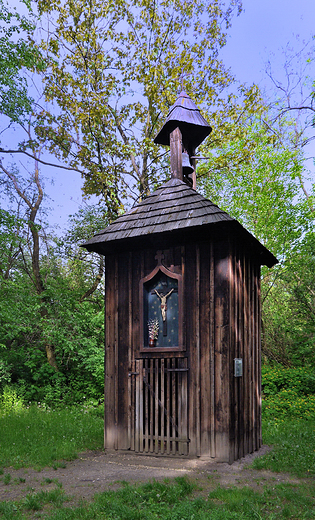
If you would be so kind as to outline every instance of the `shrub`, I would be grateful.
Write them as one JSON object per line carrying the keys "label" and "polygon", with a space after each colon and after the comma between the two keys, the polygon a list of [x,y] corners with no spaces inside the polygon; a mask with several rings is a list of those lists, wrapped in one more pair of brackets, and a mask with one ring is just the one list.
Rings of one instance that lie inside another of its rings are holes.
{"label": "shrub", "polygon": [[279,392],[284,388],[293,390],[298,395],[302,395],[315,394],[315,370],[313,369],[303,367],[293,368],[288,368],[278,365],[273,367],[267,366],[262,366],[262,387],[264,396],[274,395]]}
{"label": "shrub", "polygon": [[315,375],[313,370],[300,368],[286,368],[279,366],[274,367],[262,367],[262,378],[263,400],[262,405],[263,419],[268,421],[272,420],[295,419],[315,419]]}
{"label": "shrub", "polygon": [[3,390],[1,397],[0,406],[0,417],[9,414],[14,411],[15,412],[20,412],[23,408],[23,401],[21,397],[19,397],[15,389],[6,385]]}

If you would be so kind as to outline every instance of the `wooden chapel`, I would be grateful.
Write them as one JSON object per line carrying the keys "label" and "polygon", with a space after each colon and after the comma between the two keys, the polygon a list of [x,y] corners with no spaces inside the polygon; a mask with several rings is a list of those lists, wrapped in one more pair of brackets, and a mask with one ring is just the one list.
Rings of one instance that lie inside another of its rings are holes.
{"label": "wooden chapel", "polygon": [[260,265],[273,266],[278,260],[238,222],[195,191],[195,149],[212,130],[186,92],[182,92],[171,109],[164,125],[155,139],[156,143],[170,145],[171,179],[141,202],[87,242],[83,247],[106,256],[105,300],[105,450],[129,450],[141,454],[152,455],[211,458],[232,463],[236,459],[261,448]]}

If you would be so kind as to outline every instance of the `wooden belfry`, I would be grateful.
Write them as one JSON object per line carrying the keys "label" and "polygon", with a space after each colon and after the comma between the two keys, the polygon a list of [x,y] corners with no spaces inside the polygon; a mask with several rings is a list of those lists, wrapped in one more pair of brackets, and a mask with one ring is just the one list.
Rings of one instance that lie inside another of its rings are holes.
{"label": "wooden belfry", "polygon": [[195,149],[210,132],[210,128],[191,99],[183,91],[171,109],[165,124],[155,139],[157,143],[171,145],[171,179],[144,200],[84,244],[87,249],[106,256],[105,299],[105,449],[130,450],[137,453],[168,456],[211,457],[218,461],[233,461],[261,447],[260,330],[260,265],[272,267],[278,260],[234,219],[195,191]]}

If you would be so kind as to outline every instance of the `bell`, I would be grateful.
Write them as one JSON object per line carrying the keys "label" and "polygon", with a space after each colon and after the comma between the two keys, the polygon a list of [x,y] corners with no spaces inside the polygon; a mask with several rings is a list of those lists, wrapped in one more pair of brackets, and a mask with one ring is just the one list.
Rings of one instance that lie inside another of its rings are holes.
{"label": "bell", "polygon": [[183,176],[188,178],[194,171],[194,168],[191,166],[188,153],[185,150],[182,154],[182,164]]}

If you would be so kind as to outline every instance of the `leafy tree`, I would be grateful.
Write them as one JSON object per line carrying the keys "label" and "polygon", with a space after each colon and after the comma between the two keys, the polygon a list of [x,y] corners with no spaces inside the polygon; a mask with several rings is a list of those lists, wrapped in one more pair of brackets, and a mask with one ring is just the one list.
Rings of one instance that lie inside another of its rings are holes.
{"label": "leafy tree", "polygon": [[[300,365],[307,365],[314,366],[315,356],[315,293],[314,289],[315,285],[315,254],[314,221],[310,231],[304,235],[303,239],[286,263],[286,268],[282,278],[288,295],[292,318],[290,330],[292,339],[288,349],[290,357],[295,364]],[[293,328],[294,334],[291,333]]]}
{"label": "leafy tree", "polygon": [[[102,290],[98,279],[103,261],[98,255],[91,255],[93,259],[87,257],[79,245],[85,238],[85,233],[93,233],[106,224],[100,216],[94,220],[99,227],[92,228],[91,214],[96,215],[96,210],[90,209],[72,218],[72,225],[64,239],[57,238],[55,247],[51,239],[39,256],[40,276],[44,283],[44,290],[38,294],[32,274],[31,259],[27,247],[32,244],[28,239],[29,228],[27,220],[17,219],[14,226],[13,212],[3,220],[0,229],[1,249],[15,242],[17,225],[20,230],[20,242],[17,248],[18,254],[6,277],[8,263],[3,262],[2,276],[0,280],[0,386],[9,380],[19,385],[19,391],[23,392],[27,400],[40,400],[51,401],[62,398],[69,401],[82,401],[83,396],[98,398],[102,395],[103,381],[103,365],[104,345],[103,328],[104,315]],[[47,363],[47,345],[53,346],[55,365]],[[39,238],[43,237],[42,230],[38,227]],[[89,232],[87,222],[91,227]]]}
{"label": "leafy tree", "polygon": [[[272,83],[273,88],[271,97],[267,101],[269,108],[269,119],[266,123],[282,145],[292,150],[300,150],[306,158],[315,160],[311,144],[315,138],[314,130],[315,112],[314,101],[315,97],[314,68],[314,42],[301,43],[299,51],[288,44],[283,53],[283,63],[281,68],[282,74],[273,70],[272,63],[268,62],[266,72]],[[311,181],[305,177],[301,170],[299,178],[300,185],[311,211],[314,212],[314,201],[309,188]],[[283,132],[283,127],[289,127],[290,131]]]}
{"label": "leafy tree", "polygon": [[[35,26],[25,17],[6,7],[1,3],[1,14],[3,22],[1,45],[3,74],[0,83],[0,111],[8,123],[9,131],[12,126],[23,131],[26,138],[15,146],[14,150],[2,149],[1,153],[22,152],[32,159],[31,163],[23,163],[23,174],[6,159],[0,159],[0,183],[7,199],[11,204],[9,211],[0,210],[0,290],[1,294],[0,315],[0,343],[2,347],[3,380],[7,380],[8,370],[13,381],[26,380],[35,395],[41,385],[45,385],[52,377],[64,384],[70,372],[81,367],[78,373],[87,374],[81,363],[92,366],[93,355],[100,362],[101,347],[97,338],[102,336],[102,321],[99,315],[102,308],[100,297],[93,299],[103,274],[103,261],[99,256],[95,261],[96,266],[91,267],[91,262],[75,260],[69,257],[57,260],[51,238],[47,237],[45,225],[42,219],[45,198],[43,180],[39,167],[42,160],[43,143],[37,143],[33,133],[37,104],[28,95],[25,72],[43,70],[44,64],[40,52],[30,37]],[[92,349],[90,362],[86,358],[88,347]],[[91,233],[96,231],[95,223],[89,227]],[[9,103],[9,99],[13,99],[15,111]],[[18,139],[24,136],[18,131]],[[72,242],[72,250],[78,248]],[[35,19],[29,10],[30,19]],[[93,330],[89,324],[94,324]]]}
{"label": "leafy tree", "polygon": [[[300,332],[305,322],[301,309],[303,300],[305,311],[307,301],[310,305],[307,284],[309,268],[303,267],[301,253],[306,234],[314,227],[314,216],[301,186],[300,180],[303,175],[303,156],[298,149],[289,149],[276,139],[266,124],[256,120],[249,125],[244,125],[244,134],[234,141],[216,149],[216,153],[208,163],[200,165],[198,169],[198,181],[206,196],[238,220],[279,259],[280,263],[271,270],[262,268],[262,292],[263,314],[262,343],[263,353],[267,359],[288,364],[298,357],[297,354],[303,342]],[[297,314],[297,298],[296,279],[301,276],[299,310]],[[308,360],[312,359],[311,349],[308,350]],[[308,331],[314,330],[310,319]],[[282,131],[291,130],[289,126]]]}
{"label": "leafy tree", "polygon": [[[7,4],[4,0],[0,0],[0,108],[0,112],[8,117],[11,121],[20,122],[24,121],[28,116],[31,109],[32,101],[28,91],[28,85],[25,76],[20,72],[23,68],[31,71],[38,70],[42,70],[44,65],[39,51],[32,38],[32,35],[35,28],[35,18],[30,8],[30,0],[21,0],[22,10],[24,6],[28,16],[21,15],[15,7],[9,9]],[[22,32],[23,36],[19,36]]]}
{"label": "leafy tree", "polygon": [[49,150],[73,167],[81,171],[84,178],[84,193],[102,195],[111,214],[115,216],[121,210],[125,197],[139,198],[146,195],[151,187],[168,176],[167,151],[163,151],[152,142],[175,97],[182,78],[186,88],[211,116],[211,124],[219,129],[222,135],[230,131],[231,124],[236,124],[241,112],[248,107],[257,107],[260,101],[257,89],[241,89],[237,95],[231,93],[232,77],[219,58],[220,48],[224,45],[233,14],[241,12],[241,1],[231,2],[226,5],[220,0],[202,2],[157,0],[153,2],[138,0],[101,2],[92,0],[87,4],[81,0],[53,1],[40,0],[38,5],[42,16],[46,15],[50,29],[41,44],[48,66],[44,76],[46,100],[54,103],[54,109],[43,109],[41,124],[37,126],[37,138],[49,140]]}
{"label": "leafy tree", "polygon": [[308,212],[304,206],[298,179],[302,166],[302,158],[298,151],[290,151],[278,144],[261,123],[257,121],[246,127],[246,132],[238,139],[221,147],[216,149],[216,153],[210,161],[205,164],[201,164],[198,169],[198,177],[200,186],[204,191],[205,195],[236,218],[257,238],[280,259],[284,259],[292,246],[302,235],[308,220]]}

